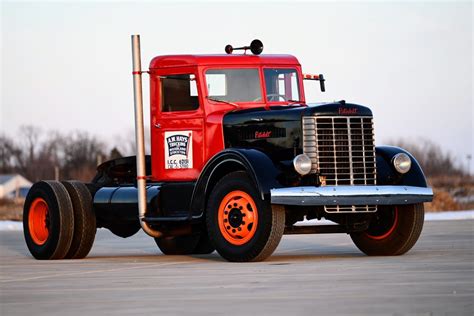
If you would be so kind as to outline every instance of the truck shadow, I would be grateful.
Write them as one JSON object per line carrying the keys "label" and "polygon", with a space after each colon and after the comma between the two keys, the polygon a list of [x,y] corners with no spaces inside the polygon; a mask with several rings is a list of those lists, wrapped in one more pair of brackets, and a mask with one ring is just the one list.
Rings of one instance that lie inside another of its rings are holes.
{"label": "truck shadow", "polygon": [[[251,262],[246,264],[261,264],[282,265],[294,263],[303,261],[307,262],[311,261],[316,262],[335,260],[342,259],[353,259],[357,258],[366,257],[365,255],[356,253],[351,253],[349,252],[345,253],[341,252],[337,253],[321,253],[316,251],[312,253],[298,253],[292,254],[278,253],[274,254],[268,258],[264,261],[260,262]],[[207,260],[205,261],[223,262],[232,264],[232,262],[227,262],[224,258],[220,257],[218,253],[214,252],[213,254],[207,255],[195,255],[189,256],[196,259]]]}

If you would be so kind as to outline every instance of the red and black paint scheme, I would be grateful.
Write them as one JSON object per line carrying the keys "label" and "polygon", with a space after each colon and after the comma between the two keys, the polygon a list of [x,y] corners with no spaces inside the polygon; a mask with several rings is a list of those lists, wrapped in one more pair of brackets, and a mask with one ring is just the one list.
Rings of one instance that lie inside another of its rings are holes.
{"label": "red and black paint scheme", "polygon": [[[164,254],[205,254],[216,250],[229,261],[262,261],[274,251],[283,234],[316,233],[349,233],[360,250],[368,254],[398,255],[406,252],[415,244],[423,225],[423,202],[432,200],[432,192],[416,159],[401,148],[386,146],[374,147],[373,114],[368,107],[343,101],[309,104],[305,101],[303,80],[318,80],[325,91],[324,75],[304,75],[297,59],[289,55],[260,55],[264,45],[255,40],[250,46],[241,48],[255,54],[234,55],[232,47],[226,46],[227,55],[181,55],[159,56],[151,61],[149,71],[150,81],[151,155],[145,158],[146,177],[137,173],[137,160],[135,156],[108,161],[98,166],[96,176],[90,183],[73,185],[48,182],[35,183],[25,204],[25,236],[31,252],[37,259],[57,259],[66,257],[68,245],[82,233],[64,227],[66,220],[71,227],[70,217],[93,218],[93,227],[105,227],[120,237],[128,237],[140,231],[141,221],[157,233],[153,236]],[[146,213],[139,217],[139,180],[146,180]],[[335,225],[302,226],[294,225],[305,219],[330,219]],[[82,249],[78,257],[84,257],[89,252]],[[93,246],[89,238],[84,249]],[[142,76],[142,71],[134,71],[134,75]],[[77,204],[82,198],[88,205]]]}

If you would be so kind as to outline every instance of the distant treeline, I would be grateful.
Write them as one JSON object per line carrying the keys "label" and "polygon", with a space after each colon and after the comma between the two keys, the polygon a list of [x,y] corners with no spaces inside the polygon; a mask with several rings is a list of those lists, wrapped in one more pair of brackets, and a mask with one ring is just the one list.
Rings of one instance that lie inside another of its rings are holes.
{"label": "distant treeline", "polygon": [[[103,141],[85,132],[75,132],[66,134],[58,132],[46,132],[37,127],[31,126],[25,126],[20,128],[17,136],[13,138],[9,136],[0,134],[0,174],[19,173],[31,181],[37,181],[41,179],[55,179],[57,175],[61,179],[75,179],[83,181],[89,181],[94,177],[97,164],[106,160],[123,156],[117,148],[126,148],[122,150],[130,155],[133,144],[133,135],[129,135],[131,139],[127,140],[119,139],[117,144],[107,144]],[[396,141],[391,143],[406,149],[413,154],[420,163],[426,175],[431,177],[446,176],[461,176],[466,174],[451,155],[441,149],[441,147],[429,141]]]}
{"label": "distant treeline", "polygon": [[18,173],[33,182],[43,179],[75,179],[83,181],[89,181],[94,177],[97,164],[102,161],[122,156],[115,148],[109,152],[107,150],[108,146],[103,142],[85,132],[74,132],[66,134],[58,132],[44,132],[40,128],[32,126],[22,126],[15,138],[10,137],[6,135],[0,135],[0,174],[5,174]]}
{"label": "distant treeline", "polygon": [[467,171],[462,168],[460,161],[455,159],[450,153],[446,152],[438,145],[428,140],[409,141],[403,140],[399,140],[392,143],[394,145],[403,148],[412,154],[420,164],[426,176],[430,177],[453,176],[468,176]]}

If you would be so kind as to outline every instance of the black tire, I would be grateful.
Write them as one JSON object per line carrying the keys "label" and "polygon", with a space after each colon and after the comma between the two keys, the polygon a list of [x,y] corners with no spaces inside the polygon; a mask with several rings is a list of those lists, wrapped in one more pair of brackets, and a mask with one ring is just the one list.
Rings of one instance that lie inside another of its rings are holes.
{"label": "black tire", "polygon": [[77,181],[66,181],[62,182],[69,194],[73,205],[74,215],[74,232],[72,242],[69,250],[65,257],[69,259],[80,259],[86,257],[93,245],[96,232],[96,217],[93,208],[91,195],[85,184]]}
{"label": "black tire", "polygon": [[24,236],[28,249],[35,259],[63,259],[66,255],[72,243],[74,228],[74,220],[73,205],[66,189],[59,181],[41,181],[34,184],[29,191],[24,204],[23,219]]}
{"label": "black tire", "polygon": [[196,234],[179,236],[171,236],[167,237],[155,238],[155,241],[162,253],[166,255],[188,255],[192,254],[196,247],[199,241],[199,235],[197,232]]}
{"label": "black tire", "polygon": [[212,253],[215,249],[211,243],[208,237],[204,224],[202,228],[190,235],[176,236],[164,237],[158,238],[154,238],[156,243],[164,255],[181,255],[204,254],[208,254]]}
{"label": "black tire", "polygon": [[415,204],[411,205],[380,207],[371,222],[368,229],[364,232],[352,233],[350,235],[356,246],[364,253],[371,256],[386,256],[401,255],[407,252],[414,246],[420,235],[423,227],[424,219],[424,208],[423,204]]}
{"label": "black tire", "polygon": [[[280,206],[272,207],[270,203],[261,199],[260,195],[252,181],[245,172],[240,171],[231,173],[223,177],[215,186],[210,195],[207,206],[206,213],[206,222],[210,240],[220,255],[228,261],[237,262],[260,261],[264,260],[272,254],[278,245],[283,234],[285,223],[285,213],[284,208]],[[250,211],[255,217],[255,210],[257,216],[256,227],[252,234],[253,224],[249,227],[245,221]],[[230,233],[235,231],[234,226],[238,229],[237,235],[241,231],[244,233],[242,238],[243,244],[239,244],[239,235],[231,236]],[[239,202],[242,198],[248,209],[236,207],[234,201]],[[225,215],[222,223],[219,223],[219,212],[223,212]],[[256,208],[250,207],[248,202],[253,202]],[[226,208],[229,208],[229,212],[225,213]],[[247,197],[251,199],[247,202]],[[228,215],[228,219],[224,218]]]}
{"label": "black tire", "polygon": [[207,230],[204,223],[202,230],[199,235],[199,240],[195,248],[192,253],[193,254],[198,254],[196,255],[203,254],[210,254],[215,251],[215,248],[211,242],[209,238]]}

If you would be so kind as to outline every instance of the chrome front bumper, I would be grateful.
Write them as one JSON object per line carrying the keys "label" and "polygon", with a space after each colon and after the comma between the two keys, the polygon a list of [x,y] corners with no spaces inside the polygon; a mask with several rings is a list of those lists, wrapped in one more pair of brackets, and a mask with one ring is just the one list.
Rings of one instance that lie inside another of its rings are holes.
{"label": "chrome front bumper", "polygon": [[392,205],[413,204],[432,201],[433,197],[433,193],[432,188],[408,186],[393,186],[376,185],[372,186],[330,186],[314,187],[310,186],[279,188],[271,190],[271,204],[308,206],[337,205]]}

